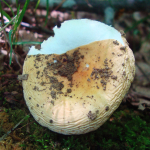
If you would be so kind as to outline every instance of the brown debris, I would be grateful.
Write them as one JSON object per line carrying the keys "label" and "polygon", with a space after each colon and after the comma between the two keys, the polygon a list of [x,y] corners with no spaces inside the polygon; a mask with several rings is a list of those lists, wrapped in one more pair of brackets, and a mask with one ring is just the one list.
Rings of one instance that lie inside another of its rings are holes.
{"label": "brown debris", "polygon": [[90,110],[89,113],[87,115],[90,120],[94,120],[97,116],[97,113],[92,113]]}
{"label": "brown debris", "polygon": [[116,45],[119,45],[118,41],[116,40],[112,42]]}
{"label": "brown debris", "polygon": [[126,37],[126,35],[124,31],[122,30],[120,30],[121,36]]}
{"label": "brown debris", "polygon": [[17,78],[17,75],[15,74],[5,74],[0,77],[2,77],[11,79],[12,78]]}
{"label": "brown debris", "polygon": [[55,91],[51,91],[51,97],[54,99],[56,99],[56,92]]}
{"label": "brown debris", "polygon": [[[104,61],[104,65],[105,67],[100,69],[94,68],[93,69],[92,74],[91,72],[91,77],[95,76],[94,77],[94,80],[97,79],[101,78],[100,82],[101,82],[103,89],[104,90],[106,90],[106,86],[109,79],[111,76],[111,78],[116,80],[117,78],[118,77],[111,74],[113,73],[111,69],[112,69],[113,65],[111,64],[113,64],[111,60],[108,61],[107,57]],[[111,66],[111,67],[108,66],[112,65]]]}
{"label": "brown debris", "polygon": [[108,111],[109,110],[109,106],[106,106],[105,110]]}
{"label": "brown debris", "polygon": [[50,90],[53,88],[57,90],[58,91],[63,90],[61,89],[65,86],[61,83],[63,82],[58,82],[57,78],[55,77],[49,77],[50,81],[51,84],[52,82],[51,88],[50,86]]}
{"label": "brown debris", "polygon": [[122,46],[121,48],[120,46],[120,50],[124,50],[125,52],[126,46]]}
{"label": "brown debris", "polygon": [[24,74],[22,75],[18,75],[18,80],[27,80],[28,78],[28,74]]}

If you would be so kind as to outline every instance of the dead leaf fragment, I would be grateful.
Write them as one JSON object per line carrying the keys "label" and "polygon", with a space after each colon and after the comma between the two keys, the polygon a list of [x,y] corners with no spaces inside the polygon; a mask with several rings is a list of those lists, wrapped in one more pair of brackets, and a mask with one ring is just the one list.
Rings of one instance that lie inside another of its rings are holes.
{"label": "dead leaf fragment", "polygon": [[150,65],[150,43],[148,42],[144,42],[146,43],[143,43],[141,47],[140,52],[144,57],[147,63]]}

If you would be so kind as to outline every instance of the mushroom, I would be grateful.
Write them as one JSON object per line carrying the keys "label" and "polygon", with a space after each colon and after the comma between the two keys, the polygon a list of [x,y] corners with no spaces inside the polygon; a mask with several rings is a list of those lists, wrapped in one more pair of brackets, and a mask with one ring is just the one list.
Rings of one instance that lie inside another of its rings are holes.
{"label": "mushroom", "polygon": [[122,31],[121,33],[112,27],[100,22],[87,19],[76,19],[63,22],[60,28],[54,27],[55,36],[49,38],[41,44],[41,49],[39,50],[32,46],[24,62],[23,71],[23,76],[25,76],[22,80],[24,96],[27,105],[32,115],[39,124],[55,132],[67,135],[76,134],[84,134],[97,129],[106,121],[119,106],[121,102],[128,90],[134,78],[135,70],[135,60],[132,51],[129,47],[125,38],[125,35]]}

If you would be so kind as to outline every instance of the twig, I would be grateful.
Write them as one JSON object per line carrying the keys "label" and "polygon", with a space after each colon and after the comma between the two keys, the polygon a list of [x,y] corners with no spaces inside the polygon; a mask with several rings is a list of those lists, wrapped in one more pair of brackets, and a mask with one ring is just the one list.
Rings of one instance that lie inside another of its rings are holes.
{"label": "twig", "polygon": [[150,101],[150,97],[145,95],[138,92],[132,91],[131,94],[135,95],[141,98],[143,98]]}
{"label": "twig", "polygon": [[93,7],[89,2],[88,0],[85,0],[88,6],[91,8]]}
{"label": "twig", "polygon": [[15,130],[19,130],[26,126],[31,124],[32,123],[36,121],[31,121],[33,122],[28,123],[21,127]]}
{"label": "twig", "polygon": [[53,35],[55,33],[51,30],[49,30],[45,28],[43,28],[39,26],[34,26],[36,27],[32,26],[26,26],[27,30],[28,29],[38,30],[39,32],[39,30],[43,32],[48,34]]}
{"label": "twig", "polygon": [[62,4],[67,0],[62,0],[60,3],[54,10],[57,10],[60,6],[61,8]]}
{"label": "twig", "polygon": [[9,134],[17,128],[20,124],[21,123],[30,115],[27,115],[20,121],[9,131],[0,138],[0,141],[4,140]]}

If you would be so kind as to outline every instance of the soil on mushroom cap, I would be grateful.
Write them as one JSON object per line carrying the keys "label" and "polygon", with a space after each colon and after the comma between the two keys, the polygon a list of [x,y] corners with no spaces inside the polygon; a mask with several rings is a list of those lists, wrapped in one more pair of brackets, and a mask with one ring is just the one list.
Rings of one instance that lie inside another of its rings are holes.
{"label": "soil on mushroom cap", "polygon": [[61,76],[68,77],[66,78],[70,81],[72,80],[72,76],[74,73],[75,72],[76,72],[78,68],[80,63],[79,60],[80,58],[84,58],[79,52],[79,50],[75,50],[71,55],[66,54],[66,53],[62,55],[58,56],[55,57],[54,55],[53,60],[56,60],[55,64],[54,62],[52,63],[47,62],[47,65],[46,70],[52,70],[54,75],[57,74],[59,74]]}
{"label": "soil on mushroom cap", "polygon": [[[63,76],[61,77],[66,77],[67,79],[70,83],[70,87],[72,87],[72,76],[78,69],[80,65],[80,59],[84,59],[84,55],[81,55],[79,51],[79,49],[78,49],[69,54],[65,53],[61,55],[57,55],[53,54],[54,55],[48,55],[44,57],[43,57],[44,55],[42,53],[32,57],[35,57],[34,62],[34,66],[36,70],[37,68],[36,74],[36,78],[43,81],[39,83],[41,86],[45,86],[46,84],[50,84],[50,86],[49,90],[51,90],[50,94],[53,99],[56,99],[56,95],[57,93],[62,94],[64,93],[60,91],[64,88],[64,86],[63,81],[58,82],[58,75]],[[42,80],[42,77],[45,76],[48,80],[49,78],[49,82],[46,82]],[[33,90],[36,90],[40,91],[38,87],[36,86],[35,85]],[[72,91],[72,90],[68,88],[66,92],[67,93],[71,93]],[[46,59],[46,65],[44,68],[43,63],[43,60]],[[40,67],[42,67],[43,68],[43,72],[41,69],[39,72]],[[32,56],[28,56],[26,60],[30,58]]]}

